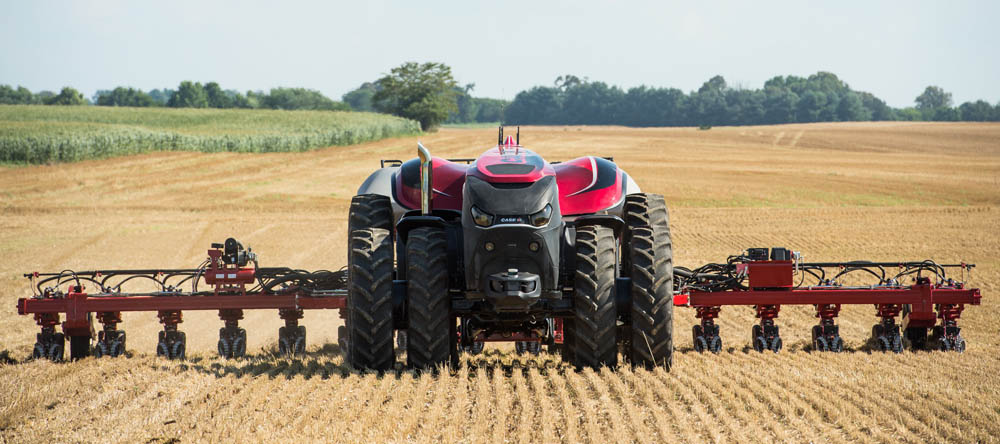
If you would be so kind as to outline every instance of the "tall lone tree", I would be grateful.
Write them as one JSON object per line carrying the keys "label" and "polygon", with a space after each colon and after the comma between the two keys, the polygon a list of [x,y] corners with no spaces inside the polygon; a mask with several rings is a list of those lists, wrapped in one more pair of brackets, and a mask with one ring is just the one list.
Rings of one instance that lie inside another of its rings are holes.
{"label": "tall lone tree", "polygon": [[450,67],[441,63],[423,63],[407,62],[400,66],[392,69],[390,73],[376,81],[377,91],[372,98],[373,105],[376,110],[416,120],[420,123],[423,130],[430,130],[446,120],[450,114],[457,111],[457,83],[452,76]]}

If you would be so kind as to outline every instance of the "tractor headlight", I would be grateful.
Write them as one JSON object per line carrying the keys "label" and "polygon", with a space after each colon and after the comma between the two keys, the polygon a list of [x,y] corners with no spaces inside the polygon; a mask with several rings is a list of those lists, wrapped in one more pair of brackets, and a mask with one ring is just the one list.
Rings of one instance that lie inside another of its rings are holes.
{"label": "tractor headlight", "polygon": [[552,208],[550,204],[547,204],[542,210],[531,215],[530,216],[530,221],[532,225],[536,227],[540,227],[544,226],[548,224],[551,218],[552,214]]}
{"label": "tractor headlight", "polygon": [[474,205],[470,207],[470,212],[474,221],[477,225],[486,227],[492,225],[494,216],[481,210]]}

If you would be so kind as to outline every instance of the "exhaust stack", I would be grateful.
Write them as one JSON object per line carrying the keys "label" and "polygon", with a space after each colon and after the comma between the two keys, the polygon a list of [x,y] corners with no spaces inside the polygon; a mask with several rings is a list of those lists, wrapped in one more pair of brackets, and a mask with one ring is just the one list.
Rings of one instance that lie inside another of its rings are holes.
{"label": "exhaust stack", "polygon": [[418,154],[421,164],[420,163],[421,180],[420,184],[421,196],[421,215],[429,215],[431,212],[431,206],[433,193],[432,186],[432,158],[428,150],[418,141]]}

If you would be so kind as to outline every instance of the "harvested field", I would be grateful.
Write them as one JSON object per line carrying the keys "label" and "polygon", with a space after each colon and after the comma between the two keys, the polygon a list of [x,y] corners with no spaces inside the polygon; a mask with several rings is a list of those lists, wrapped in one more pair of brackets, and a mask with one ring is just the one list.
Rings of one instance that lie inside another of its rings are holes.
{"label": "harvested field", "polygon": [[[784,307],[778,320],[786,346],[780,354],[752,352],[749,339],[754,314],[749,307],[724,308],[720,322],[724,348],[720,355],[698,354],[690,347],[693,310],[676,309],[674,369],[570,372],[555,355],[518,358],[509,346],[488,346],[485,355],[465,359],[457,373],[434,376],[402,370],[382,376],[347,369],[336,343],[337,313],[306,312],[310,351],[304,359],[285,359],[275,354],[279,317],[272,311],[252,311],[241,324],[249,332],[249,358],[230,362],[215,357],[220,321],[215,313],[185,312],[189,359],[185,363],[156,359],[153,350],[160,325],[152,313],[124,315],[131,357],[56,364],[27,361],[37,328],[32,319],[15,315],[15,299],[31,295],[23,271],[97,268],[190,267],[200,263],[209,244],[233,236],[252,246],[264,265],[335,269],[346,263],[346,215],[351,195],[380,159],[413,157],[414,137],[299,153],[244,154],[158,153],[57,165],[0,169],[0,308],[0,348],[17,362],[0,366],[0,441],[15,442],[608,442],[997,442],[1000,438],[1000,322],[1000,124],[849,123],[698,129],[523,127],[522,142],[554,161],[591,153],[614,157],[646,191],[664,193],[670,206],[676,264],[693,265],[719,260],[750,246],[784,246],[804,252],[807,260],[898,259],[976,262],[971,283],[983,290],[983,305],[967,308],[960,323],[970,348],[963,354],[907,351],[899,355],[871,352],[865,341],[876,318],[872,306],[845,307],[838,321],[848,351],[838,355],[806,351],[815,314],[807,307]],[[494,129],[445,129],[421,139],[436,156],[474,157],[496,140]]]}

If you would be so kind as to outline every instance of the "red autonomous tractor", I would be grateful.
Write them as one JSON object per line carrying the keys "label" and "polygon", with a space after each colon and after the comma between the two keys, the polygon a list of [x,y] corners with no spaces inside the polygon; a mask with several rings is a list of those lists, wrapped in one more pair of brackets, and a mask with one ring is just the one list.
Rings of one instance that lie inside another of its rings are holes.
{"label": "red autonomous tractor", "polygon": [[[620,354],[633,365],[671,367],[673,306],[693,307],[700,322],[691,332],[695,351],[719,353],[723,344],[715,321],[724,305],[752,306],[760,320],[750,331],[754,350],[779,352],[783,345],[776,320],[782,305],[812,306],[819,321],[813,328],[811,350],[837,352],[845,348],[835,321],[843,304],[872,304],[880,321],[873,326],[869,349],[900,353],[904,346],[962,351],[967,347],[957,322],[966,304],[980,304],[980,292],[946,275],[948,270],[960,269],[963,278],[975,265],[921,262],[803,262],[801,255],[783,248],[751,248],[722,262],[691,269],[673,266],[667,208],[661,195],[643,193],[632,179],[609,158],[587,156],[560,163],[547,161],[519,144],[519,136],[504,138],[501,126],[497,145],[475,159],[437,159],[418,143],[418,158],[407,161],[388,160],[365,181],[351,203],[348,228],[348,266],[337,272],[258,267],[257,256],[233,239],[212,246],[204,263],[192,269],[100,270],[25,274],[34,281],[35,296],[18,300],[19,314],[32,314],[41,328],[32,356],[61,361],[66,338],[70,340],[70,357],[119,356],[126,350],[125,332],[118,329],[122,311],[156,311],[162,325],[155,353],[172,359],[185,357],[186,337],[178,327],[184,310],[217,310],[223,322],[217,350],[225,358],[241,358],[246,352],[246,331],[238,325],[245,309],[276,309],[286,325],[279,330],[278,352],[295,355],[305,352],[305,327],[298,324],[305,309],[339,309],[346,324],[338,334],[347,360],[357,368],[384,370],[394,367],[397,347],[406,350],[409,365],[420,369],[458,360],[459,351],[477,353],[489,341],[515,341],[518,352],[537,353],[544,344],[578,367],[615,366]],[[127,292],[123,286],[131,281],[152,281],[156,291]],[[95,336],[94,317],[104,326]]]}
{"label": "red autonomous tractor", "polygon": [[[383,370],[394,365],[393,329],[406,329],[407,362],[414,367],[434,366],[455,358],[458,347],[477,352],[484,341],[515,340],[519,349],[536,352],[542,343],[561,349],[564,357],[578,366],[616,366],[620,344],[631,362],[649,366],[672,363],[672,256],[667,211],[662,196],[642,193],[632,179],[609,159],[590,156],[552,165],[511,137],[504,140],[501,127],[498,145],[475,159],[452,161],[432,157],[421,144],[418,158],[382,167],[365,181],[351,205],[349,230],[348,359],[356,366]],[[393,274],[398,303],[393,304]],[[395,248],[396,268],[391,267]]]}

